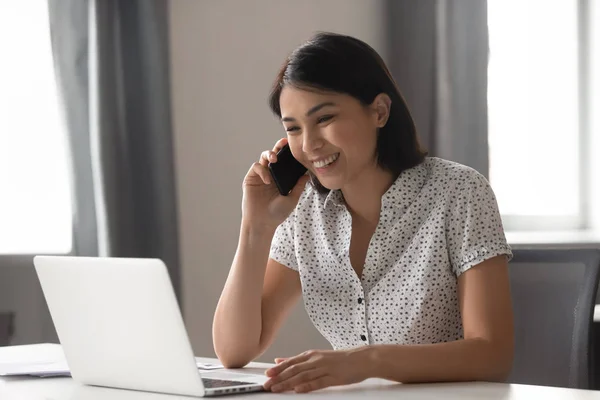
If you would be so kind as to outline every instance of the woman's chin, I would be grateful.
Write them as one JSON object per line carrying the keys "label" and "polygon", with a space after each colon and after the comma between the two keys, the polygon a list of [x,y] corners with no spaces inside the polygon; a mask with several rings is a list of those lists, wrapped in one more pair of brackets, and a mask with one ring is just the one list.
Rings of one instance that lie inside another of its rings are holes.
{"label": "woman's chin", "polygon": [[317,176],[321,185],[325,188],[329,190],[338,190],[342,188],[342,183],[340,179],[326,178],[320,178]]}

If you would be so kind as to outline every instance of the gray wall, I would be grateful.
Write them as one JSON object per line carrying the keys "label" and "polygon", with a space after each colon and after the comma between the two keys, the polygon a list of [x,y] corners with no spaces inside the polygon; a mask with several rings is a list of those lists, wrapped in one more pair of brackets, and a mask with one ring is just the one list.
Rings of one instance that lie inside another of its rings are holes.
{"label": "gray wall", "polygon": [[[213,313],[236,248],[240,218],[241,185],[243,176],[262,150],[268,148],[284,134],[282,127],[270,113],[266,101],[269,89],[277,71],[288,53],[305,40],[316,30],[327,30],[350,34],[368,42],[383,55],[383,0],[221,0],[217,1],[171,0],[170,5],[171,16],[172,86],[173,110],[180,213],[184,313],[188,331],[197,355],[213,356],[211,329]],[[328,344],[313,327],[306,315],[300,302],[274,345],[261,359],[271,361],[273,357],[290,355],[312,348],[329,348]]]}
{"label": "gray wall", "polygon": [[9,344],[20,344],[46,342],[57,342],[56,334],[32,263],[33,256],[18,256],[0,255],[0,313],[11,313],[15,314],[14,327],[14,333]]}

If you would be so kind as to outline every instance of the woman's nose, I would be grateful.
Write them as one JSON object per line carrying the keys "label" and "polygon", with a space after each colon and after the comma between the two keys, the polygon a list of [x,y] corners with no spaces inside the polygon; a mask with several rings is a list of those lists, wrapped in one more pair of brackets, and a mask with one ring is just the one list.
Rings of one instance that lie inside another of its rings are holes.
{"label": "woman's nose", "polygon": [[320,135],[317,133],[310,132],[306,132],[303,139],[303,151],[309,154],[322,147],[324,142]]}

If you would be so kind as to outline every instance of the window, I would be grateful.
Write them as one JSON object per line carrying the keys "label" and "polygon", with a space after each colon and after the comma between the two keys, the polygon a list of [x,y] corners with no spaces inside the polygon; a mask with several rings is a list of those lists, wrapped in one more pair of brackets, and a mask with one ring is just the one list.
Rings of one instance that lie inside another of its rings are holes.
{"label": "window", "polygon": [[67,253],[72,250],[72,208],[68,150],[65,131],[61,117],[52,59],[47,2],[35,0],[0,1],[0,50],[3,56],[0,67],[0,254]]}
{"label": "window", "polygon": [[587,50],[584,45],[579,5],[583,3],[579,0],[488,0],[488,20],[490,43],[488,82],[490,177],[507,230],[564,230],[585,228],[588,221],[587,203],[589,199],[587,175],[590,164],[587,150],[588,140],[585,121],[587,100],[582,89],[586,87],[585,63]]}
{"label": "window", "polygon": [[590,44],[590,79],[589,92],[590,108],[589,110],[590,122],[588,150],[588,157],[590,161],[590,171],[588,175],[588,181],[590,189],[590,220],[593,228],[600,231],[600,25],[596,22],[600,20],[600,2],[596,1],[591,1],[589,10]]}

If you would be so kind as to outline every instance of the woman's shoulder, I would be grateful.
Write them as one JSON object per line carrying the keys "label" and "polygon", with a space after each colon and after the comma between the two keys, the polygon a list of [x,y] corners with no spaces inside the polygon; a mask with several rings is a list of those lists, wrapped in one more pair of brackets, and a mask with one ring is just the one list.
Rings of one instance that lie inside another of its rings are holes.
{"label": "woman's shoulder", "polygon": [[489,186],[489,182],[482,173],[469,166],[456,162],[436,157],[427,157],[423,163],[428,172],[429,179],[429,183],[439,189],[452,192],[458,190],[462,190],[466,188],[473,187]]}

